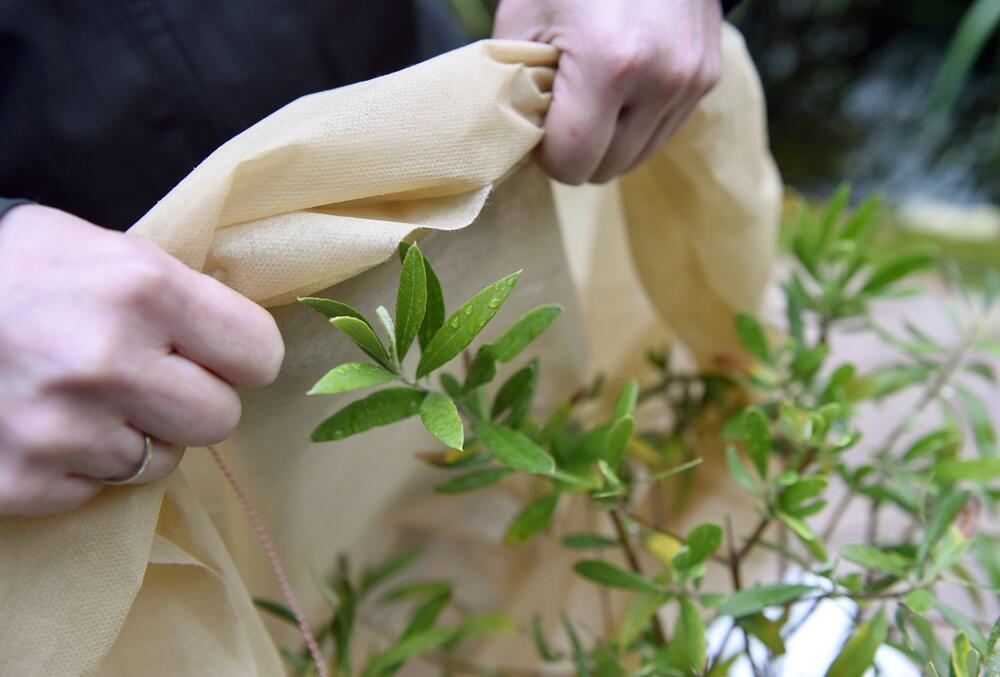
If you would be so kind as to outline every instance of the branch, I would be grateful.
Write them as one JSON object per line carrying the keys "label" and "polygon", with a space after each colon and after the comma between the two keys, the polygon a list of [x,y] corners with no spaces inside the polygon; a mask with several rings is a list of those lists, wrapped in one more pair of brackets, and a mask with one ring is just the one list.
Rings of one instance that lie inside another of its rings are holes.
{"label": "branch", "polygon": [[[619,542],[623,550],[631,570],[636,574],[643,575],[640,563],[631,543],[631,541],[623,524],[619,510],[616,509],[609,512]],[[652,617],[654,629],[661,646],[666,646],[667,643],[666,634],[658,614],[654,613]]]}

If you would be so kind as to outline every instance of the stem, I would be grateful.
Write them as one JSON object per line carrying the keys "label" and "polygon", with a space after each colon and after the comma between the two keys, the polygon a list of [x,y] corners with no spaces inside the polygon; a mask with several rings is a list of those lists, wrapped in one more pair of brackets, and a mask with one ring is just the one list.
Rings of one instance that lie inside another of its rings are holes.
{"label": "stem", "polygon": [[[880,466],[889,456],[915,418],[933,401],[939,396],[941,391],[948,383],[961,366],[966,355],[980,335],[980,327],[977,325],[959,342],[939,368],[909,415],[903,418],[890,433],[879,447],[880,451],[875,456],[875,460],[879,462],[878,475],[885,476],[885,468]],[[856,494],[848,490],[833,509],[831,518],[822,533],[823,540],[828,539],[836,528]]]}
{"label": "stem", "polygon": [[[637,523],[646,528],[664,534],[684,543],[685,538],[677,532],[654,522],[630,511],[624,510],[625,515]],[[711,560],[723,565],[729,566],[729,559],[713,553],[710,557]]]}
{"label": "stem", "polygon": [[[609,512],[616,534],[630,568],[636,574],[643,575],[640,563],[636,553],[622,521],[620,511],[616,509]],[[666,634],[658,614],[654,613],[652,620],[655,632],[658,640],[661,646],[667,646]]]}

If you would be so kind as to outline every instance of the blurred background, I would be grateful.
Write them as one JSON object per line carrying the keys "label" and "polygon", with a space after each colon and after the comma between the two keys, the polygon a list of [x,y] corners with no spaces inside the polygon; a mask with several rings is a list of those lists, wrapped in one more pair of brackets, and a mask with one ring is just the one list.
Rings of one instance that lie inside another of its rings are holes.
{"label": "blurred background", "polygon": [[[902,241],[934,243],[973,280],[1000,260],[1000,0],[912,0],[904,3],[879,0],[746,0],[728,18],[744,35],[759,70],[767,97],[772,149],[787,187],[790,204],[798,194],[815,201],[826,200],[841,182],[851,183],[857,200],[872,192],[884,192],[891,217],[882,245],[894,247]],[[496,0],[434,0],[446,4],[471,38],[488,37]]]}

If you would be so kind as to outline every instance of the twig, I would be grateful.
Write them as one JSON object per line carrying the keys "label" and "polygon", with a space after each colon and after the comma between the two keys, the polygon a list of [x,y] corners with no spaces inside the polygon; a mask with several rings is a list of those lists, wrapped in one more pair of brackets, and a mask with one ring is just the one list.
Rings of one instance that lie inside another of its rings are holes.
{"label": "twig", "polygon": [[[630,511],[626,510],[625,513],[628,517],[645,528],[664,534],[684,543],[684,537],[677,532]],[[729,566],[729,560],[722,556],[713,553],[710,557],[711,560],[725,566]]]}
{"label": "twig", "polygon": [[[634,550],[621,518],[620,512],[616,509],[609,512],[617,537],[632,571],[637,574],[643,575],[639,560]],[[667,644],[666,634],[658,614],[654,613],[652,618],[654,630],[662,647]]]}

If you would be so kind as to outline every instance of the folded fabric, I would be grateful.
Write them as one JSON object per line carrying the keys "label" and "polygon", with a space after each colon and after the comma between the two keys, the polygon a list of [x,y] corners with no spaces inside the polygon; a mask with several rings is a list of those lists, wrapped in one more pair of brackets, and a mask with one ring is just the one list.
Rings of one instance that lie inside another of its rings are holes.
{"label": "folded fabric", "polygon": [[[267,307],[277,307],[353,277],[387,260],[404,237],[428,231],[455,231],[476,221],[496,184],[516,170],[540,139],[558,54],[552,47],[535,43],[484,40],[388,76],[296,100],[220,147],[130,230]],[[39,519],[0,518],[0,599],[6,616],[0,634],[0,673],[15,675],[163,674],[270,675],[283,672],[275,648],[253,608],[245,581],[258,593],[260,562],[248,562],[255,545],[248,529],[227,516],[225,489],[198,458],[184,462],[201,501],[180,473],[154,485],[110,488],[92,502],[68,514]],[[697,342],[699,355],[735,349],[722,327],[735,309],[755,305],[766,279],[777,212],[778,178],[767,152],[759,85],[737,33],[726,30],[726,73],[722,84],[697,113],[678,154],[667,148],[622,184],[640,279],[666,321]],[[323,324],[292,307],[274,308],[292,359],[272,388],[244,397],[244,423],[224,450],[252,480],[261,511],[287,544],[297,590],[308,592],[309,564],[325,565],[301,553],[303,539],[293,539],[305,503],[328,530],[338,520],[321,492],[304,491],[289,510],[290,467],[301,476],[315,457],[305,428],[293,440],[283,436],[291,416],[305,412],[303,374],[329,365],[334,352],[315,336]],[[519,189],[545,203],[548,188],[537,174]],[[375,526],[378,512],[350,514],[354,534]],[[678,253],[669,260],[691,272],[678,279],[654,252],[666,247]],[[383,508],[402,483],[374,482],[366,491],[378,492]],[[530,241],[513,242],[501,230],[489,235],[515,253]],[[396,433],[391,443],[406,446],[408,437]]]}

